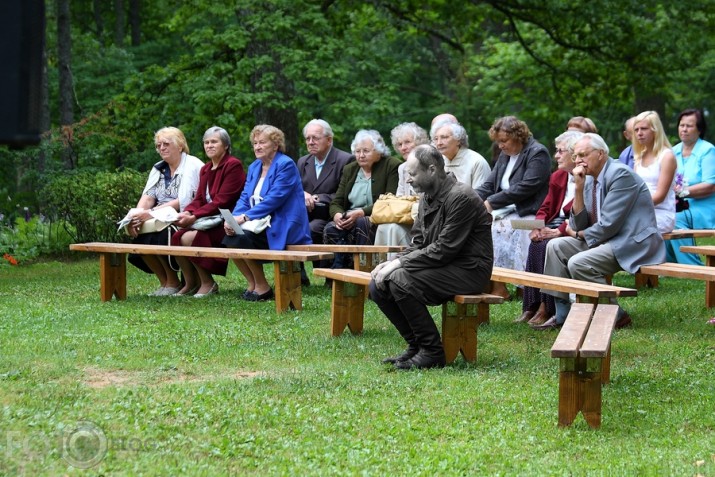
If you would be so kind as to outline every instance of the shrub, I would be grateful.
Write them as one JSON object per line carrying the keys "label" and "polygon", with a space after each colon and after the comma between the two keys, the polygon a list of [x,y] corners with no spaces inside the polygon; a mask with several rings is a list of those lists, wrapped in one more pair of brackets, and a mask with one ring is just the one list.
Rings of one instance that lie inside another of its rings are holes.
{"label": "shrub", "polygon": [[67,174],[56,178],[45,188],[44,193],[49,215],[60,218],[72,226],[66,228],[75,243],[92,241],[113,242],[126,241],[126,234],[117,231],[117,222],[126,214],[128,210],[136,205],[144,186],[146,178],[144,174],[131,170],[124,170],[115,173],[103,172],[95,173],[86,171]]}
{"label": "shrub", "polygon": [[16,265],[23,262],[37,258],[41,255],[53,254],[54,255],[67,253],[71,238],[67,231],[68,225],[62,222],[50,222],[42,217],[35,216],[28,220],[17,218],[14,223],[14,227],[0,225],[0,252],[4,258],[0,262],[0,266]]}

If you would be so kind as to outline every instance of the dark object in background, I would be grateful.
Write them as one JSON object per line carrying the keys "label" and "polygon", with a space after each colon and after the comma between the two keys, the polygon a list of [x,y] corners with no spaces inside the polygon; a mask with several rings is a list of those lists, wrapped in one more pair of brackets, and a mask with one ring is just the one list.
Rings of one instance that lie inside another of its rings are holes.
{"label": "dark object in background", "polygon": [[41,107],[43,63],[42,59],[45,37],[45,9],[43,0],[3,0],[0,5],[0,144],[19,146],[38,144],[40,140]]}

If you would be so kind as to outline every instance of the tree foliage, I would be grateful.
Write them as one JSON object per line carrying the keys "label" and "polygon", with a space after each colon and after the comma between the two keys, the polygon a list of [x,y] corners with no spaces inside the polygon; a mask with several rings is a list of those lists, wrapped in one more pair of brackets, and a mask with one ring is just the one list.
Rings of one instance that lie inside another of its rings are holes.
{"label": "tree foliage", "polygon": [[[0,151],[2,168],[17,171],[0,180],[0,188],[14,198],[26,195],[69,166],[62,162],[63,131],[71,135],[74,168],[110,171],[120,167],[145,171],[157,160],[152,145],[153,130],[171,124],[184,130],[193,153],[202,158],[201,135],[211,125],[221,125],[232,135],[235,153],[248,164],[253,158],[247,134],[256,123],[269,122],[285,130],[288,152],[296,158],[305,152],[300,133],[303,123],[316,116],[333,124],[338,147],[346,148],[359,128],[377,129],[386,137],[399,122],[414,121],[427,128],[434,114],[454,112],[470,134],[470,146],[489,157],[488,127],[499,115],[516,114],[528,123],[537,138],[549,145],[572,115],[590,116],[615,150],[623,147],[620,131],[623,120],[644,109],[659,110],[672,139],[677,139],[674,118],[686,106],[712,110],[715,55],[709,48],[715,32],[715,0],[645,3],[633,0],[609,0],[587,3],[570,0],[472,0],[459,5],[441,0],[271,0],[125,0],[121,2],[71,1],[72,91],[75,120],[61,130],[58,67],[57,0],[48,0],[47,43],[51,129],[40,150]],[[44,151],[46,171],[37,171],[32,158]],[[40,208],[40,199],[29,205]]]}

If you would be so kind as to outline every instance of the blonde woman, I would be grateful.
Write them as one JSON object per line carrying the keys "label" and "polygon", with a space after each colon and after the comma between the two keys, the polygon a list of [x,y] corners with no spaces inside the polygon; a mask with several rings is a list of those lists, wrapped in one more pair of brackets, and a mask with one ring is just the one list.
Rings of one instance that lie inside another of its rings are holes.
{"label": "blonde woman", "polygon": [[[153,218],[151,211],[166,207],[171,207],[180,213],[192,200],[198,187],[200,171],[204,164],[201,160],[189,154],[189,147],[182,131],[174,127],[165,127],[156,132],[154,138],[155,149],[161,158],[151,169],[145,188],[133,214],[131,223],[127,227],[127,231],[137,244],[157,245],[169,245],[173,231],[170,227],[161,231],[140,234],[143,223]],[[158,296],[167,296],[179,292],[181,286],[177,272],[171,266],[166,256],[156,255],[142,255],[130,254],[128,258],[129,262],[146,272],[155,274],[160,283],[159,288],[149,295]]]}
{"label": "blonde woman", "polygon": [[673,189],[674,179],[677,168],[677,163],[670,144],[665,134],[659,115],[654,111],[645,111],[636,116],[634,121],[633,134],[634,169],[637,174],[641,176],[650,190],[655,208],[656,219],[659,232],[664,233],[672,231],[675,225],[675,194]]}

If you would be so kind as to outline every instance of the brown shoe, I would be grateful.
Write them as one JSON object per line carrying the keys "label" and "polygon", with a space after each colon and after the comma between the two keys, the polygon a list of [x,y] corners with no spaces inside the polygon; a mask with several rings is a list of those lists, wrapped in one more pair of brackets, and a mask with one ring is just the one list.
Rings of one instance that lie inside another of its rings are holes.
{"label": "brown shoe", "polygon": [[532,329],[542,331],[546,330],[559,329],[561,328],[562,324],[558,324],[556,321],[556,316],[549,318],[547,321],[540,325],[536,325],[532,326]]}
{"label": "brown shoe", "polygon": [[527,323],[530,325],[539,325],[543,324],[549,319],[548,315],[544,312],[540,311],[537,311],[534,315],[532,319]]}
{"label": "brown shoe", "polygon": [[523,312],[521,316],[520,316],[514,320],[515,323],[528,322],[535,314],[534,312],[530,311],[527,311]]}

